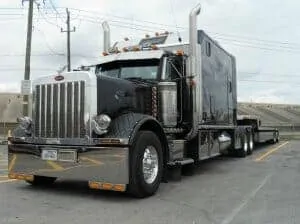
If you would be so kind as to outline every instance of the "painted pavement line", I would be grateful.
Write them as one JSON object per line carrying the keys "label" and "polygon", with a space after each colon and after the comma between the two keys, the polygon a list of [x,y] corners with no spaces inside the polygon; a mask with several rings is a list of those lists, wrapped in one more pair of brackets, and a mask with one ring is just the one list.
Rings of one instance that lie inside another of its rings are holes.
{"label": "painted pavement line", "polygon": [[289,143],[288,141],[286,142],[285,142],[278,146],[269,150],[265,153],[255,159],[256,162],[258,162],[262,161],[268,156],[277,151],[281,148]]}
{"label": "painted pavement line", "polygon": [[265,187],[264,186],[270,178],[271,178],[272,174],[267,175],[262,181],[251,193],[248,197],[244,199],[242,203],[238,206],[223,220],[221,224],[230,224],[234,219],[242,210],[250,201],[251,200],[254,198],[261,188]]}
{"label": "painted pavement line", "polygon": [[0,184],[4,183],[8,183],[17,181],[19,180],[13,179],[7,179],[9,180],[0,181]]}

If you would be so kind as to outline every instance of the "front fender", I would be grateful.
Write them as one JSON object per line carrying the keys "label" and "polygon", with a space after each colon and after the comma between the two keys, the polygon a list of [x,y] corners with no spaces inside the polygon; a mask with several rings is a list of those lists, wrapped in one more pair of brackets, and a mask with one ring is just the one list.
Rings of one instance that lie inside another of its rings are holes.
{"label": "front fender", "polygon": [[144,117],[151,117],[146,115],[134,113],[128,113],[120,116],[114,119],[113,120],[109,128],[109,129],[108,133],[101,137],[106,138],[115,138],[130,139],[135,128],[139,123],[142,120],[146,118]]}
{"label": "front fender", "polygon": [[166,161],[169,156],[169,151],[168,142],[164,131],[161,125],[156,119],[151,116],[143,114],[133,113],[128,113],[120,116],[113,120],[108,133],[102,137],[107,138],[113,138],[128,139],[128,144],[131,145],[134,143],[138,131],[143,130],[148,130],[153,132],[157,135],[161,142],[164,152],[164,157]]}

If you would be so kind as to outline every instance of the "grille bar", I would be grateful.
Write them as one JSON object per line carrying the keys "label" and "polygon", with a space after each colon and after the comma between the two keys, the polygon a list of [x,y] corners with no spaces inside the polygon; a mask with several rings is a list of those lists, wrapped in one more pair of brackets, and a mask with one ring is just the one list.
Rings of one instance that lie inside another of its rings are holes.
{"label": "grille bar", "polygon": [[76,82],[71,82],[56,84],[36,85],[35,103],[36,103],[34,112],[35,134],[36,137],[51,138],[83,138],[85,134],[84,114],[85,110],[85,81],[74,81]]}

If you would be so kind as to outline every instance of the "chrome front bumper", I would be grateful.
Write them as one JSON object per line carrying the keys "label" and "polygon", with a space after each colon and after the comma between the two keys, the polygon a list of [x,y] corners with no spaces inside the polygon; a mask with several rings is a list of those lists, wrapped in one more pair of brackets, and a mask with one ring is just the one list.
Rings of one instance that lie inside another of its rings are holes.
{"label": "chrome front bumper", "polygon": [[[121,184],[125,185],[129,183],[129,149],[126,147],[92,147],[58,146],[37,145],[27,144],[8,144],[9,174],[10,178],[19,179],[30,180],[30,176],[39,176],[54,177],[71,180],[78,180],[89,181],[92,183],[100,183]],[[73,150],[76,156],[74,161],[62,161],[66,157],[53,161],[42,160],[41,155],[42,150],[46,148],[56,149],[58,153]]]}

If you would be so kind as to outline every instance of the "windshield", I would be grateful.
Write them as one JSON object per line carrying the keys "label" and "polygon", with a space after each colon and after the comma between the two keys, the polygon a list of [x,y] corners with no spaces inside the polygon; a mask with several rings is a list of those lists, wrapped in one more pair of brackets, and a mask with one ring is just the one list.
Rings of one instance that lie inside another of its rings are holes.
{"label": "windshield", "polygon": [[149,60],[151,61],[146,60],[148,61],[137,62],[139,61],[129,62],[113,62],[108,64],[100,65],[97,66],[96,73],[98,75],[102,75],[117,78],[127,79],[134,78],[147,79],[154,80],[158,78],[159,60]]}

